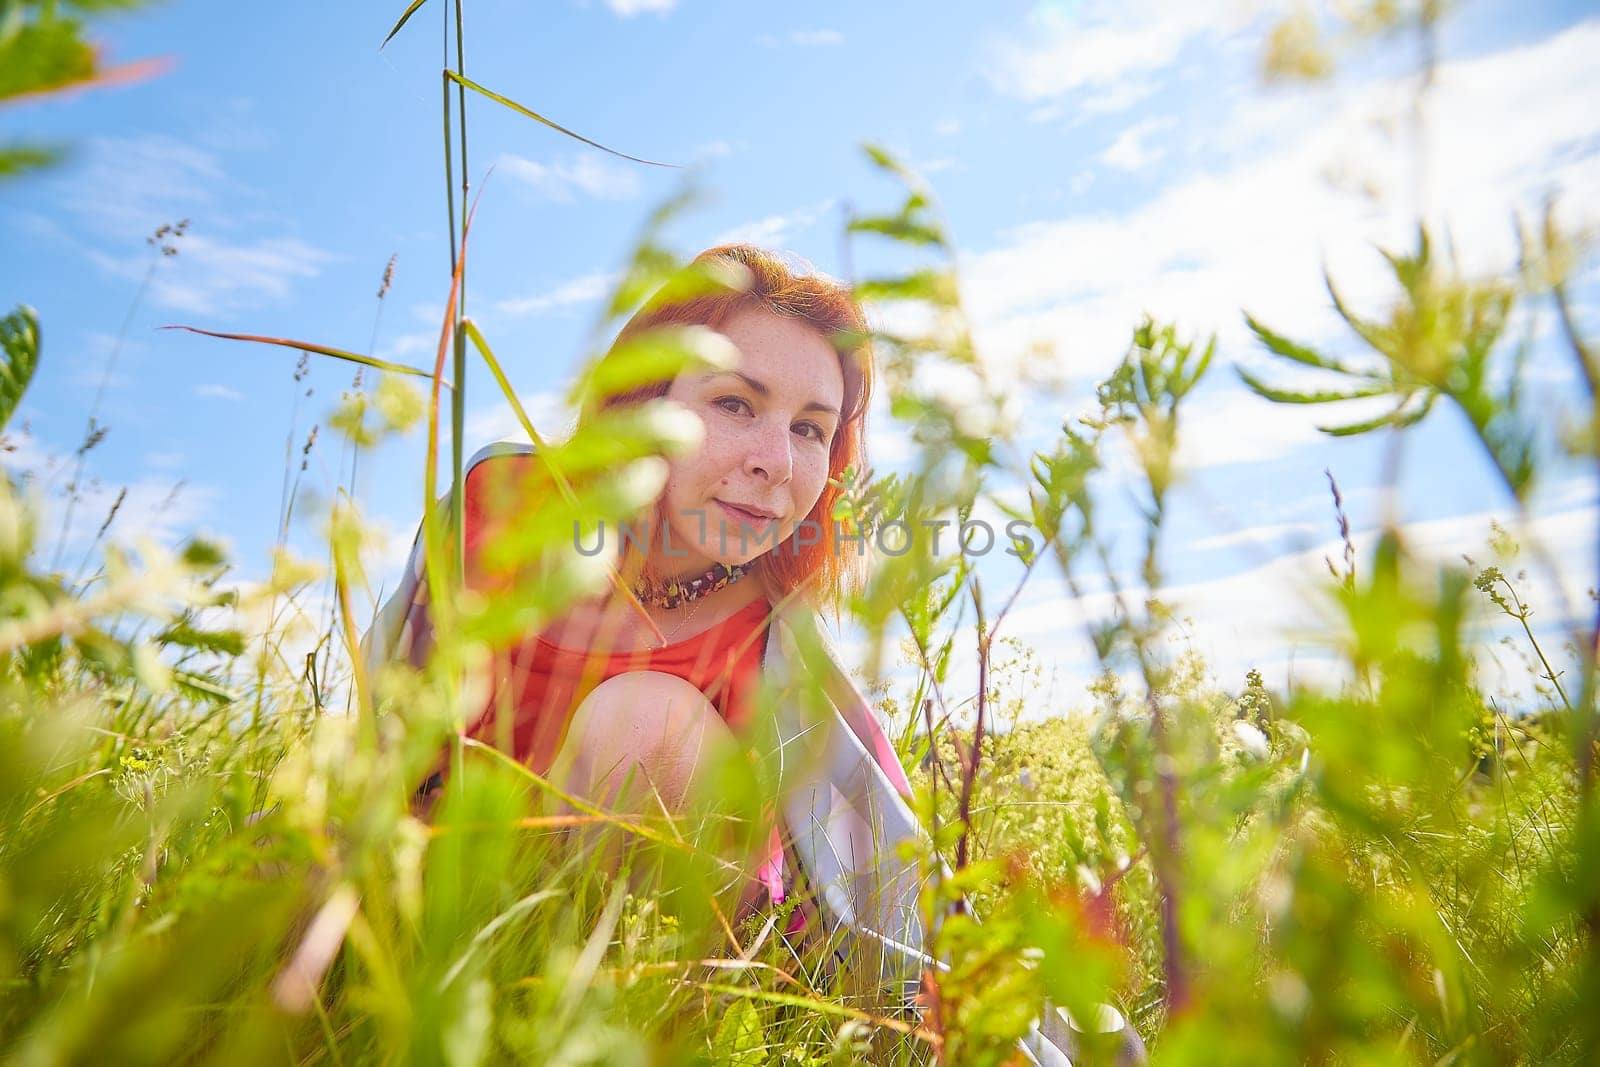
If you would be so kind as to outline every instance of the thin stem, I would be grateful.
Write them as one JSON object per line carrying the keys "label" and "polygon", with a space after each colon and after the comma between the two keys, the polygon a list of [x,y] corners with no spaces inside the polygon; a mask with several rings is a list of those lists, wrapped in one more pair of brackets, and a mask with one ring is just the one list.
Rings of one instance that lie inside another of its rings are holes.
{"label": "thin stem", "polygon": [[1161,928],[1163,947],[1163,971],[1168,1009],[1174,1015],[1184,1010],[1190,998],[1187,960],[1180,925],[1180,892],[1176,867],[1181,851],[1177,806],[1177,784],[1169,749],[1165,713],[1147,675],[1147,694],[1162,814],[1159,851],[1151,851],[1152,865],[1160,888]]}
{"label": "thin stem", "polygon": [[[132,321],[148,289],[159,261],[159,257],[150,263],[132,302],[129,306],[109,354],[91,406],[85,436],[85,446],[93,439],[105,392]],[[73,513],[80,493],[82,476],[86,465],[89,447],[81,447],[76,456],[73,473],[68,486],[68,498],[60,531],[50,567],[53,572],[58,569],[71,524]]]}
{"label": "thin stem", "polygon": [[[466,372],[466,342],[464,328],[466,313],[466,278],[463,270],[458,287],[457,327],[454,340],[453,373],[457,386],[451,398],[452,452],[452,480],[451,503],[455,536],[457,574],[465,574],[464,499],[464,411]],[[461,188],[461,202],[464,210],[469,201],[469,185],[465,93],[465,87],[458,81],[458,104]],[[465,79],[463,19],[461,0],[454,1],[457,73]]]}
{"label": "thin stem", "polygon": [[972,797],[978,770],[982,757],[982,748],[985,737],[987,712],[987,686],[991,636],[988,632],[983,612],[981,585],[975,573],[968,587],[975,611],[978,682],[976,711],[971,750],[963,769],[958,815],[962,823],[962,831],[957,843],[956,864],[958,870],[968,866],[971,832]]}
{"label": "thin stem", "polygon": [[[1593,627],[1589,635],[1580,635],[1582,674],[1580,694],[1584,715],[1578,726],[1578,763],[1582,795],[1588,796],[1592,786],[1593,776],[1593,748],[1600,725],[1594,712],[1597,661],[1600,657],[1600,603],[1597,603]],[[1600,363],[1579,332],[1564,281],[1558,281],[1552,288],[1563,332],[1578,364],[1589,394],[1591,413],[1591,426],[1600,426]],[[1600,558],[1600,537],[1596,537],[1596,554]],[[1597,476],[1600,476],[1600,456],[1597,456]]]}
{"label": "thin stem", "polygon": [[1567,710],[1572,711],[1572,705],[1559,680],[1557,675],[1528,624],[1529,611],[1520,599],[1514,586],[1502,577],[1501,582],[1509,591],[1517,610],[1509,613],[1519,622],[1545,671],[1545,676],[1551,681]]}

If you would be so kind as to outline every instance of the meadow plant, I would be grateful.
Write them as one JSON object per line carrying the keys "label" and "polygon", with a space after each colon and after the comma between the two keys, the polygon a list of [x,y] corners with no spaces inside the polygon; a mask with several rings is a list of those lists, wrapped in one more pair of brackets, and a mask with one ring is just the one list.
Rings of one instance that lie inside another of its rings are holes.
{"label": "meadow plant", "polygon": [[[1274,692],[1258,672],[1222,687],[1195,657],[1175,655],[1160,561],[1189,405],[1217,346],[1153,318],[1132,325],[1125,357],[1046,448],[1027,448],[963,314],[953,246],[929,188],[884,150],[869,157],[905,191],[896,209],[848,220],[849,239],[889,242],[918,266],[856,283],[859,295],[909,327],[875,332],[891,409],[917,445],[908,470],[886,478],[851,470],[836,517],[864,528],[970,518],[980,506],[1029,523],[1041,540],[1014,544],[1022,573],[1004,590],[957,545],[881,558],[838,609],[865,637],[872,669],[899,652],[917,668],[907,688],[872,679],[913,780],[926,839],[906,846],[927,875],[920,906],[934,956],[914,1011],[887,991],[825,930],[788,936],[796,898],[771,911],[739,909],[738,890],[772,785],[768,767],[738,756],[713,769],[719,801],[667,812],[598,810],[506,756],[510,741],[464,738],[465,717],[488,698],[485,647],[557,617],[571,601],[619,579],[572,549],[574,521],[625,521],[661,490],[664,454],[694,446],[693,428],[664,404],[595,415],[567,440],[547,440],[529,420],[485,335],[466,312],[466,91],[555,124],[465,77],[460,4],[440,3],[457,49],[444,77],[451,196],[451,285],[432,372],[325,345],[251,335],[222,335],[355,362],[371,375],[332,418],[354,455],[422,421],[428,434],[424,536],[435,643],[414,662],[367,662],[359,652],[372,598],[370,540],[351,493],[332,507],[326,568],[278,555],[266,582],[232,583],[214,546],[103,548],[99,573],[75,585],[40,563],[37,508],[6,478],[0,496],[0,1046],[17,1063],[226,1061],[819,1064],[1018,1062],[1017,1040],[1048,1010],[1073,1021],[1079,1062],[1117,1062],[1116,1015],[1132,1020],[1158,1062],[1590,1062],[1599,1048],[1600,842],[1595,786],[1595,629],[1569,610],[1575,678],[1534,644],[1554,705],[1529,713],[1480,687],[1473,624],[1482,603],[1527,624],[1528,603],[1502,565],[1438,565],[1413,552],[1393,521],[1365,559],[1352,548],[1323,589],[1345,680]],[[1336,359],[1249,320],[1266,352],[1338,383],[1313,392],[1245,379],[1271,401],[1309,405],[1388,397],[1380,419],[1332,424],[1329,432],[1403,435],[1440,400],[1459,409],[1523,514],[1547,458],[1502,335],[1514,306],[1550,294],[1594,403],[1595,355],[1574,324],[1565,288],[1580,254],[1550,216],[1527,242],[1526,268],[1512,279],[1462,280],[1423,228],[1412,251],[1389,255],[1397,289],[1386,317],[1360,316],[1328,287],[1364,358]],[[456,486],[468,352],[480,358],[539,451],[521,488],[551,501],[486,549],[523,576],[504,598],[473,597],[458,586],[460,496],[435,484],[448,391]],[[600,318],[570,405],[730,356],[725,340],[704,330],[660,330],[600,358],[614,326],[651,293],[739,284],[713,270],[683,271],[660,236],[682,199],[649,219]],[[1037,667],[1005,626],[1025,587],[1109,588],[1114,609],[1084,633],[1104,671],[1078,715],[1035,720],[1019,695]],[[1129,454],[1145,528],[1136,586],[1117,568],[1101,526],[1112,447]],[[21,310],[0,322],[0,431],[15,413],[41,351],[37,318]],[[1278,66],[1316,72],[1325,66],[1303,25],[1274,36]],[[1560,437],[1559,448],[1600,463],[1593,418]],[[978,676],[968,692],[950,671],[959,642],[969,642]],[[309,659],[293,656],[292,615],[315,620]],[[416,786],[443,767],[447,783],[430,811],[415,799]],[[575,835],[615,861],[591,863]],[[332,608],[308,606],[327,580]],[[1539,567],[1557,564],[1524,533]]]}

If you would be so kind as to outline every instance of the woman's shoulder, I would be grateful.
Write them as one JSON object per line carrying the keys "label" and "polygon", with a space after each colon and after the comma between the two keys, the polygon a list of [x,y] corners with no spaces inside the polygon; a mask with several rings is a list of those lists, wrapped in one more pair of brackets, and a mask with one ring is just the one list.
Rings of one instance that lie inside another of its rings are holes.
{"label": "woman's shoulder", "polygon": [[520,442],[496,442],[473,453],[462,473],[462,496],[481,496],[490,483],[497,482],[507,475],[521,474],[527,470],[534,458],[533,446]]}
{"label": "woman's shoulder", "polygon": [[536,513],[548,491],[538,476],[534,446],[506,441],[478,450],[464,469],[462,491],[467,586],[486,590],[511,579],[519,565],[512,560],[516,553],[495,547],[504,543],[504,535],[522,525],[528,515]]}

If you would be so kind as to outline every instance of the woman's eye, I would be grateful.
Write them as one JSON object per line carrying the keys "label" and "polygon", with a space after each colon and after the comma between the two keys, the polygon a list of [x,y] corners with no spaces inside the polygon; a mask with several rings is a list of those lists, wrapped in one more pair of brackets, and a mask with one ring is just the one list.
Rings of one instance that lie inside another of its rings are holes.
{"label": "woman's eye", "polygon": [[820,426],[812,422],[798,423],[796,428],[801,431],[803,436],[809,435],[819,442],[826,442],[826,434]]}
{"label": "woman's eye", "polygon": [[740,397],[729,396],[716,399],[713,403],[731,414],[740,414],[750,406]]}

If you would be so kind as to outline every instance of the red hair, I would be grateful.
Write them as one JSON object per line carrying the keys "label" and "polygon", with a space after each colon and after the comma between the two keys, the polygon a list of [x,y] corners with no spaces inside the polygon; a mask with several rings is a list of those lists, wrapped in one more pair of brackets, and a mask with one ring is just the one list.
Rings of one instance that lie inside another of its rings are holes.
{"label": "red hair", "polygon": [[[832,346],[839,357],[844,387],[841,417],[830,447],[829,478],[813,508],[790,537],[755,560],[755,572],[771,594],[779,597],[805,586],[819,600],[832,603],[859,571],[846,556],[838,534],[851,526],[833,521],[834,509],[842,494],[838,481],[847,467],[860,472],[865,468],[865,423],[873,381],[873,358],[865,315],[848,287],[824,275],[796,273],[772,252],[743,244],[719,246],[699,253],[689,270],[722,264],[742,268],[742,285],[699,287],[689,296],[671,295],[671,283],[649,300],[622,328],[613,347],[657,327],[695,325],[719,329],[745,310],[763,310],[807,323]],[[603,398],[594,406],[585,405],[585,412],[635,404],[667,395],[672,380],[663,380]],[[796,547],[795,540],[801,530],[818,530],[817,542]],[[631,543],[624,548],[624,562],[637,551]],[[852,542],[851,551],[863,553],[859,543]],[[658,499],[655,529],[661,525]]]}

